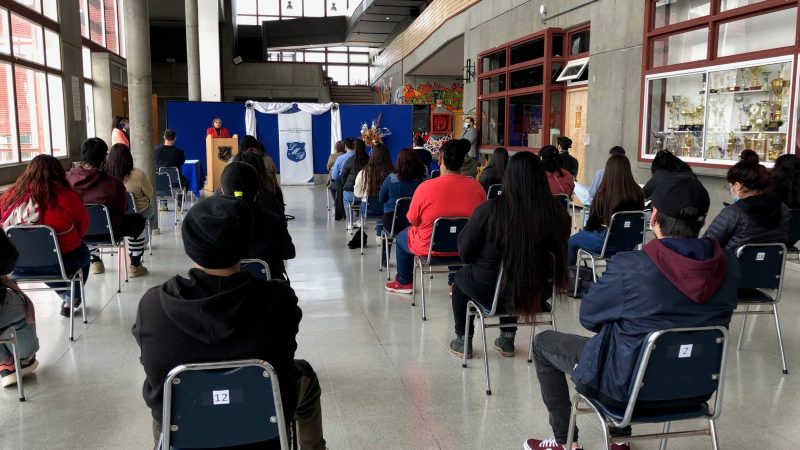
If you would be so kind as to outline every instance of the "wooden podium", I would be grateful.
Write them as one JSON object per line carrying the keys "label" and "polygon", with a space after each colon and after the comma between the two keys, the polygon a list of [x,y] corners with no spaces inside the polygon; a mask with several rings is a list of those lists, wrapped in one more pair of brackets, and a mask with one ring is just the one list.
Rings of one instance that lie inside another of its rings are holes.
{"label": "wooden podium", "polygon": [[238,137],[235,133],[232,138],[216,138],[210,135],[206,136],[207,168],[207,175],[204,190],[212,193],[220,188],[220,180],[222,172],[228,163],[238,152]]}

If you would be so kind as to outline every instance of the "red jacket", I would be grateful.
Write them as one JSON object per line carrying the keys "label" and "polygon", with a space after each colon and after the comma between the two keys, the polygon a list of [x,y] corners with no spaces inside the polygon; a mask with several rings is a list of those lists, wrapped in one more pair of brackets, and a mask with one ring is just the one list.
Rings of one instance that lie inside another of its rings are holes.
{"label": "red jacket", "polygon": [[207,135],[210,135],[216,138],[230,138],[230,136],[229,131],[225,128],[220,128],[220,129],[218,133],[214,127],[209,127],[207,130]]}
{"label": "red jacket", "polygon": [[81,167],[77,167],[70,170],[67,174],[67,179],[80,196],[84,204],[103,204],[108,208],[115,234],[119,231],[122,216],[127,212],[128,197],[123,183],[118,179],[98,169],[89,169]]}
{"label": "red jacket", "polygon": [[[85,234],[88,228],[88,218],[87,211],[80,196],[73,190],[56,184],[54,188],[54,198],[44,204],[40,204],[41,214],[38,224],[50,226],[57,234],[60,249],[63,255],[78,248],[81,244],[81,239]],[[2,215],[6,213],[7,209],[2,209]]]}

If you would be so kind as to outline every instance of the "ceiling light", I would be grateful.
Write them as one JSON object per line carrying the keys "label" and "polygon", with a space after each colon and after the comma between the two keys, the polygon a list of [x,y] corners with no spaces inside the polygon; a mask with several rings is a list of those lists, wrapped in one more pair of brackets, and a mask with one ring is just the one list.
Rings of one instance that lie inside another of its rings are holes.
{"label": "ceiling light", "polygon": [[337,10],[335,3],[336,2],[332,2],[331,5],[330,11],[332,12],[336,12]]}
{"label": "ceiling light", "polygon": [[389,16],[385,17],[386,20],[391,20],[391,17],[387,17]]}
{"label": "ceiling light", "polygon": [[292,2],[291,0],[288,0],[287,3],[286,9],[288,10],[292,10],[293,9]]}

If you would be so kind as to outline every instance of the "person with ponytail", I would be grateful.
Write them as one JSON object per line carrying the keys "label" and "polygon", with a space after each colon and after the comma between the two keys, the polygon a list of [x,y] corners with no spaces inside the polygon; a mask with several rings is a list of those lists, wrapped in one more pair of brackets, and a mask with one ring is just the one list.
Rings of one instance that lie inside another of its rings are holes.
{"label": "person with ponytail", "polygon": [[[463,357],[465,326],[469,326],[469,337],[473,336],[473,324],[465,324],[467,302],[471,299],[491,307],[500,267],[504,267],[500,281],[500,295],[504,309],[528,320],[551,308],[545,302],[551,297],[554,283],[557,292],[565,292],[568,283],[567,264],[567,242],[570,232],[570,219],[564,207],[551,195],[543,165],[538,156],[529,152],[520,152],[510,158],[503,180],[503,194],[478,206],[458,239],[459,254],[465,264],[456,274],[452,295],[453,312],[456,336],[450,343],[450,352]],[[494,347],[505,356],[513,356],[516,327],[501,327],[501,336],[494,341]],[[501,318],[502,323],[516,324],[517,317]],[[465,346],[469,358],[471,354],[471,338]]]}
{"label": "person with ponytail", "polygon": [[550,191],[553,195],[564,194],[571,198],[575,188],[575,179],[570,173],[561,167],[561,160],[559,156],[558,150],[555,146],[549,145],[545,145],[540,151],[539,155],[544,166]]}

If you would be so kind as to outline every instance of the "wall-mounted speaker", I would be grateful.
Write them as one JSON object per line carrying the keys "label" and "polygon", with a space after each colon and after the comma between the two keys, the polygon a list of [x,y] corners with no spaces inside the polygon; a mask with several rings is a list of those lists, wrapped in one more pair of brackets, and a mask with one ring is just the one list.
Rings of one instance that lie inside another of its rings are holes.
{"label": "wall-mounted speaker", "polygon": [[412,112],[412,128],[414,132],[428,133],[430,126],[430,114],[431,110],[430,105],[424,104],[414,104]]}

